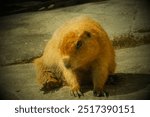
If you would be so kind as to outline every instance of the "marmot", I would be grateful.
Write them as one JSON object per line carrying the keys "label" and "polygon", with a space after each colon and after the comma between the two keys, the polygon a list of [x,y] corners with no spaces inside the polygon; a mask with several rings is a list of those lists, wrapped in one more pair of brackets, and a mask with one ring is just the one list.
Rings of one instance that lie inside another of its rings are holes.
{"label": "marmot", "polygon": [[83,92],[81,92],[81,83],[89,79],[84,78],[83,80],[82,76],[86,75],[86,73],[91,73],[90,78],[92,79],[91,81],[93,85],[93,92],[94,96],[104,96],[104,92],[103,89],[106,82],[108,78],[108,75],[110,75],[114,73],[116,65],[115,60],[115,53],[110,40],[107,34],[103,28],[96,21],[91,18],[87,16],[81,16],[74,18],[69,21],[65,23],[59,28],[55,31],[47,45],[42,56],[34,61],[35,66],[37,70],[37,79],[39,83],[43,86],[47,86],[52,89],[53,88],[60,86],[65,82],[69,85],[71,91],[74,96],[79,96],[83,95]]}

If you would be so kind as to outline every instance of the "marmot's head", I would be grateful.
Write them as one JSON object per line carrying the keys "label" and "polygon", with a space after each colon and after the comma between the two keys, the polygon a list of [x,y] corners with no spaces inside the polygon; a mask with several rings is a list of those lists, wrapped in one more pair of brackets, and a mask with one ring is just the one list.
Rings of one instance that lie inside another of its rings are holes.
{"label": "marmot's head", "polygon": [[77,30],[70,32],[69,32],[64,36],[62,41],[60,45],[60,51],[62,58],[64,64],[66,68],[75,70],[76,69],[81,68],[87,65],[88,65],[97,58],[98,54],[99,54],[100,48],[98,40],[99,37],[96,30],[90,29],[92,30],[83,30],[79,29],[81,30]]}

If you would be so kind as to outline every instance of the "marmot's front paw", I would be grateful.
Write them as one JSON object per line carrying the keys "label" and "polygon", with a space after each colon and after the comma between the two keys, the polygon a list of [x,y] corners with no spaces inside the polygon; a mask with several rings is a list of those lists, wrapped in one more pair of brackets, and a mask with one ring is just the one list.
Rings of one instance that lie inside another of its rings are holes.
{"label": "marmot's front paw", "polygon": [[42,88],[39,90],[44,91],[44,95],[45,94],[57,88],[60,88],[62,86],[62,82],[55,79],[50,78],[52,79],[48,80],[46,80],[48,81],[44,83]]}
{"label": "marmot's front paw", "polygon": [[73,88],[72,90],[71,88],[70,94],[76,97],[80,97],[79,98],[82,96],[84,96],[84,95],[80,88]]}
{"label": "marmot's front paw", "polygon": [[94,90],[93,93],[94,96],[99,97],[108,97],[109,96],[108,92],[101,90]]}

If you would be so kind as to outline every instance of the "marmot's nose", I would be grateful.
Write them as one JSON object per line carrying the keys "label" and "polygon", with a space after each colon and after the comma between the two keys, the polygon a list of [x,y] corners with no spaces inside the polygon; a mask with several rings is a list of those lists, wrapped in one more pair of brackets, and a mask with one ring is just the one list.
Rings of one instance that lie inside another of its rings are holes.
{"label": "marmot's nose", "polygon": [[72,66],[71,65],[68,59],[63,59],[64,66],[68,69]]}

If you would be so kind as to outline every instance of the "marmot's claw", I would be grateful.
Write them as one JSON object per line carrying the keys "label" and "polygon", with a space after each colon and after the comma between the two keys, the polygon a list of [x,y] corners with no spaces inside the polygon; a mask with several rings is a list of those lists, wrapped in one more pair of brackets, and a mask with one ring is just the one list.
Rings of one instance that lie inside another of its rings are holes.
{"label": "marmot's claw", "polygon": [[109,96],[108,92],[104,91],[98,91],[100,90],[96,91],[97,90],[93,91],[93,95],[97,97],[108,97]]}
{"label": "marmot's claw", "polygon": [[71,91],[70,94],[75,97],[78,97],[81,98],[79,97],[84,96],[83,92],[80,90],[76,90],[78,91]]}

